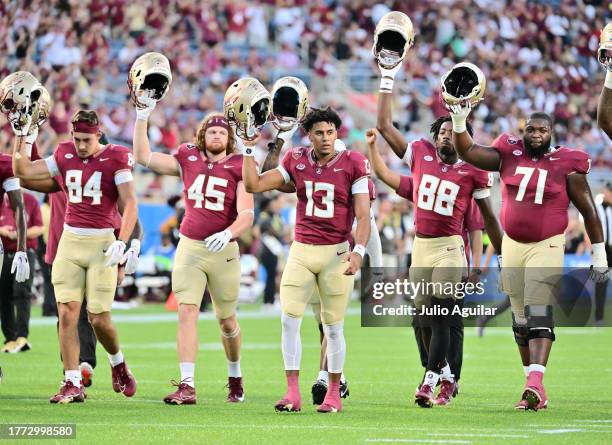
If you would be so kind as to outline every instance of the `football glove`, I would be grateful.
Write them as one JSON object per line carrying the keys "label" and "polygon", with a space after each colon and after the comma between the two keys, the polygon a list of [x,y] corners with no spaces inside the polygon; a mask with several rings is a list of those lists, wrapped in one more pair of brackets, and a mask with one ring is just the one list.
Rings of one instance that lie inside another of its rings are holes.
{"label": "football glove", "polygon": [[472,106],[470,102],[465,102],[467,103],[452,105],[448,106],[453,125],[453,132],[457,133],[461,133],[465,132],[467,128],[466,123],[468,117],[472,109]]}
{"label": "football glove", "polygon": [[22,124],[17,129],[17,124],[21,117],[16,115],[21,113],[11,113],[8,117],[11,124],[14,135],[20,137],[24,137],[28,135],[29,131],[32,121],[32,116],[26,114]]}
{"label": "football glove", "polygon": [[591,280],[597,283],[604,282],[608,280],[609,270],[607,261],[607,257],[604,242],[592,244],[592,248],[593,252],[592,257],[592,265],[590,266],[589,277]]}
{"label": "football glove", "polygon": [[30,274],[30,268],[27,255],[24,251],[16,252],[12,263],[11,272],[13,274],[15,274],[15,280],[18,282],[25,282],[29,278]]}
{"label": "football glove", "polygon": [[216,233],[206,238],[204,242],[207,249],[212,252],[218,252],[224,249],[232,238],[232,232],[228,229]]}
{"label": "football glove", "polygon": [[136,239],[133,239],[130,244],[130,248],[126,252],[123,257],[121,263],[124,264],[125,262],[125,274],[130,275],[135,273],[138,267],[139,261],[139,256],[141,245],[140,240]]}
{"label": "football glove", "polygon": [[106,264],[107,267],[112,267],[118,265],[122,261],[126,247],[126,243],[120,240],[116,240],[108,247],[105,253],[105,256],[108,257]]}
{"label": "football glove", "polygon": [[379,90],[380,92],[389,93],[392,91],[395,77],[397,73],[402,67],[401,61],[398,65],[391,69],[386,69],[379,65],[379,69],[381,73],[381,81]]}
{"label": "football glove", "polygon": [[145,108],[136,108],[137,120],[149,121],[148,120],[151,114],[154,110],[156,106],[157,101],[150,96],[154,93],[148,91],[139,97],[139,101],[145,105]]}

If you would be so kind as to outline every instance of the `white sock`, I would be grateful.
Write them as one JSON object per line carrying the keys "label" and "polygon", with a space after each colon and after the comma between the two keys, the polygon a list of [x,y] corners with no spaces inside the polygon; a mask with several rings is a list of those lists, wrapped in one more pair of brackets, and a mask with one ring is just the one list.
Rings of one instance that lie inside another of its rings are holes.
{"label": "white sock", "polygon": [[525,376],[528,377],[529,373],[529,366],[523,366]]}
{"label": "white sock", "polygon": [[612,89],[612,71],[608,70],[606,73],[605,82],[604,84],[605,88]]}
{"label": "white sock", "polygon": [[447,364],[442,370],[440,377],[443,380],[450,382],[454,382],[454,376],[451,372],[451,370],[449,364]]}
{"label": "white sock", "polygon": [[242,377],[240,363],[240,359],[236,360],[238,361],[233,362],[228,360],[228,377],[233,377],[235,378]]}
{"label": "white sock", "polygon": [[65,373],[65,380],[66,382],[71,381],[74,386],[78,388],[79,387],[81,387],[81,374],[79,370],[66,370]]}
{"label": "white sock", "polygon": [[322,380],[326,382],[326,384],[329,380],[329,376],[328,371],[322,370],[320,370],[318,376],[317,380]]}
{"label": "white sock", "polygon": [[538,372],[545,373],[546,367],[542,365],[536,364],[532,364],[530,365],[529,366],[529,373],[534,372]]}
{"label": "white sock", "polygon": [[366,246],[366,250],[370,258],[370,267],[383,267],[382,250],[380,237],[376,223],[376,219],[372,209],[370,209],[370,220],[371,230],[370,237]]}
{"label": "white sock", "polygon": [[434,390],[440,378],[440,374],[438,374],[432,371],[427,371],[425,375],[424,382],[422,383],[431,387],[432,391]]}
{"label": "white sock", "polygon": [[185,383],[195,389],[194,375],[195,371],[195,363],[191,362],[181,362],[179,363],[181,378],[181,382]]}
{"label": "white sock", "polygon": [[328,372],[333,373],[342,373],[344,365],[346,353],[346,344],[343,329],[344,322],[342,321],[333,325],[322,324],[327,342],[327,363]]}
{"label": "white sock", "polygon": [[283,312],[281,316],[282,328],[282,334],[281,338],[283,359],[284,359],[285,370],[299,370],[301,361],[301,352],[302,348],[301,343],[300,330],[302,318],[297,318],[291,317]]}
{"label": "white sock", "polygon": [[109,360],[111,364],[113,367],[118,365],[124,362],[124,358],[123,354],[121,350],[120,350],[115,354],[108,354]]}

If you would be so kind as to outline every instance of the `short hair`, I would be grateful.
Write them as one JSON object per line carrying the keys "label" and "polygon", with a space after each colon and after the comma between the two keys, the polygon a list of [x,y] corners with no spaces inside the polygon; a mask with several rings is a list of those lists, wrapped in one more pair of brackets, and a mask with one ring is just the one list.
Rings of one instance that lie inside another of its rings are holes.
{"label": "short hair", "polygon": [[96,112],[92,110],[78,110],[73,116],[71,123],[84,122],[93,125],[100,125],[100,121]]}
{"label": "short hair", "polygon": [[552,130],[554,122],[550,115],[544,112],[534,112],[529,116],[528,121],[531,120],[537,119],[539,120],[543,120],[547,121]]}
{"label": "short hair", "polygon": [[[430,132],[433,136],[435,142],[436,141],[442,126],[445,122],[452,122],[452,118],[448,115],[446,116],[442,116],[437,119],[432,124],[430,128]],[[469,122],[466,122],[466,127],[468,132],[470,136],[473,136],[473,128]]]}
{"label": "short hair", "polygon": [[330,107],[328,107],[324,109],[311,108],[306,115],[303,120],[301,125],[305,132],[309,132],[316,123],[323,122],[327,122],[335,125],[336,130],[340,129],[342,122],[340,117],[337,112]]}
{"label": "short hair", "polygon": [[[194,140],[194,144],[197,146],[200,151],[205,151],[206,147],[205,144],[205,140],[206,126],[210,120],[216,117],[221,117],[225,118],[224,114],[219,112],[212,112],[205,116],[198,126]],[[228,129],[228,143],[226,149],[226,155],[233,154],[236,150],[236,145],[234,133],[231,129]]]}

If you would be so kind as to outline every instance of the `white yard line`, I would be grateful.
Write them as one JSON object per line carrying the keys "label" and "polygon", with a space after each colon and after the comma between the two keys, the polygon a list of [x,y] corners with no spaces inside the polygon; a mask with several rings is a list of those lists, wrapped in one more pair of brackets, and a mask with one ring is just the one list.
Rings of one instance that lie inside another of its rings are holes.
{"label": "white yard line", "polygon": [[372,443],[424,443],[447,444],[470,444],[474,442],[467,440],[442,440],[420,439],[391,438],[382,438],[380,439],[365,439],[365,442]]}

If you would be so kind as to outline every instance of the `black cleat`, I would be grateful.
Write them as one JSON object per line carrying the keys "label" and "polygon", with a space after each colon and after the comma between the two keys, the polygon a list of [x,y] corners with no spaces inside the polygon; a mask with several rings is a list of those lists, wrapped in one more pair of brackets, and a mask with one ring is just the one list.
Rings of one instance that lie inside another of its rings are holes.
{"label": "black cleat", "polygon": [[341,379],[340,385],[340,389],[339,387],[340,393],[340,397],[342,398],[346,398],[350,395],[349,390],[349,385],[347,380],[342,381]]}
{"label": "black cleat", "polygon": [[[320,405],[323,403],[328,387],[327,382],[319,378],[313,385],[311,390],[313,403],[315,405]],[[341,390],[342,392],[342,385]]]}

